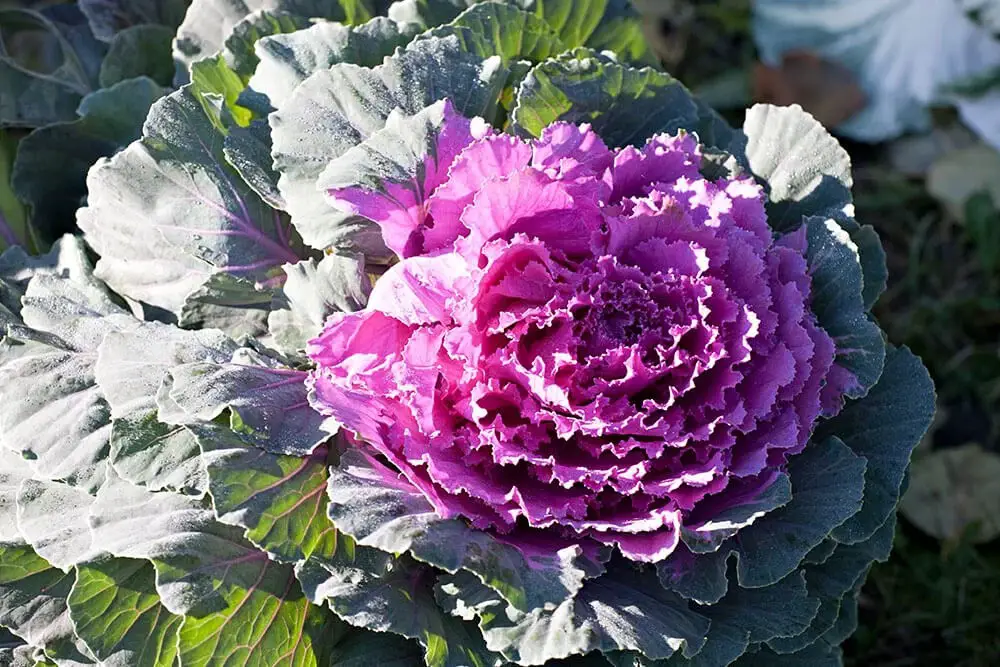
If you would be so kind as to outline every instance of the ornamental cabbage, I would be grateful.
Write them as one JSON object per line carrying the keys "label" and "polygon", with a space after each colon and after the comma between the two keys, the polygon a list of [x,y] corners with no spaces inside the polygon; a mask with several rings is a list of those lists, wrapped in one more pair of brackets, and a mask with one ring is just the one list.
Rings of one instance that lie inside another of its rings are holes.
{"label": "ornamental cabbage", "polygon": [[269,1],[258,12],[219,0],[194,0],[174,44],[185,84],[153,103],[138,140],[90,167],[77,236],[65,236],[43,257],[12,248],[0,257],[0,613],[1,661],[70,665],[311,667],[565,665],[835,665],[857,619],[857,595],[870,563],[888,557],[909,456],[933,416],[933,387],[918,358],[887,343],[869,311],[886,284],[884,258],[875,230],[854,220],[848,155],[816,121],[796,107],[755,106],[736,131],[667,74],[647,65],[637,20],[620,2],[402,0],[377,16],[373,2]]}
{"label": "ornamental cabbage", "polygon": [[[764,190],[749,176],[707,180],[695,136],[656,134],[642,146],[610,150],[588,125],[553,123],[533,142],[495,132],[479,119],[463,119],[446,102],[432,148],[415,181],[376,189],[337,186],[326,191],[331,204],[380,223],[386,244],[402,258],[377,281],[364,311],[333,316],[307,350],[317,367],[310,379],[313,406],[345,426],[405,475],[443,517],[464,517],[477,527],[508,535],[524,529],[567,542],[614,544],[629,559],[654,562],[670,556],[684,530],[703,531],[722,510],[763,494],[778,482],[790,457],[802,451],[822,410],[828,417],[839,410],[843,388],[857,379],[834,363],[835,344],[812,314],[805,228],[773,238],[766,218]],[[339,178],[335,162],[319,183]]]}

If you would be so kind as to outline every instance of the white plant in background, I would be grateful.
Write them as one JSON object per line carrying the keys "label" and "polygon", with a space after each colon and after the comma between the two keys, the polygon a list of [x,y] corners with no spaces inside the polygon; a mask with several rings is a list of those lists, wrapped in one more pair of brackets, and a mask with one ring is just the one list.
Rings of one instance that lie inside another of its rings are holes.
{"label": "white plant in background", "polygon": [[930,125],[930,106],[955,105],[963,121],[994,147],[1000,147],[1000,84],[986,90],[972,91],[970,84],[988,76],[995,79],[1000,67],[1000,0],[759,0],[755,3],[753,32],[763,63],[778,67],[786,53],[806,50],[850,69],[867,96],[867,106],[837,128],[842,135],[862,141],[882,141],[908,132],[927,130]]}

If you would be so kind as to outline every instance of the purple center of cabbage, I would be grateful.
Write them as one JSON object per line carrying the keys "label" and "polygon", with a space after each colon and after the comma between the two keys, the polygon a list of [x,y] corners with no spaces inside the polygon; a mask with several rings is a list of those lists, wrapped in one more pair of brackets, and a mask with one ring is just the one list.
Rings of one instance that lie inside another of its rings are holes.
{"label": "purple center of cabbage", "polygon": [[826,380],[834,364],[834,344],[809,310],[810,288],[803,232],[775,238],[767,226],[762,189],[749,178],[709,180],[700,175],[701,154],[694,137],[657,135],[641,148],[608,149],[587,125],[555,124],[533,143],[494,133],[455,114],[447,104],[433,155],[412,183],[328,191],[331,204],[379,222],[386,243],[401,259],[378,281],[365,311],[334,316],[307,350],[317,367],[309,379],[313,408],[340,421],[365,449],[395,469],[445,517],[459,517],[511,539],[590,541],[616,545],[627,558],[658,562],[675,550],[682,531],[708,530],[715,518],[765,491],[781,475],[790,456],[802,451],[820,414],[835,411],[841,398]]}

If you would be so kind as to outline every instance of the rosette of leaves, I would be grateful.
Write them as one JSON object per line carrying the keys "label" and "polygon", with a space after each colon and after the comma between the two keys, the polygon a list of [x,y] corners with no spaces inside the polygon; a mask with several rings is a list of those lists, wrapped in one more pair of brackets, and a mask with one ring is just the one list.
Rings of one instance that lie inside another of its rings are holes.
{"label": "rosette of leaves", "polygon": [[[931,420],[934,392],[921,363],[906,350],[886,346],[869,310],[886,283],[882,251],[873,230],[852,220],[848,156],[816,122],[797,108],[755,107],[742,130],[732,130],[664,71],[624,63],[599,47],[628,42],[632,24],[614,3],[443,3],[405,1],[356,26],[325,22],[265,38],[206,60],[223,78],[202,77],[192,65],[191,83],[153,103],[139,140],[90,169],[82,239],[66,236],[41,258],[14,248],[0,258],[0,317],[6,330],[0,352],[0,623],[14,638],[0,644],[0,657],[15,664],[169,666],[241,664],[267,666],[586,664],[597,665],[835,665],[857,618],[857,591],[871,562],[887,557],[910,452]],[[338,425],[309,407],[305,381],[311,366],[304,349],[332,314],[362,309],[390,254],[374,221],[327,206],[318,185],[329,164],[350,151],[356,182],[419,183],[435,144],[441,105],[514,136],[533,137],[555,121],[588,122],[609,146],[641,145],[650,134],[686,132],[698,139],[707,175],[752,176],[768,191],[767,217],[776,234],[807,228],[817,316],[859,384],[840,414],[821,423],[777,490],[725,514],[658,564],[636,564],[605,550],[516,546],[459,518],[443,518],[406,485],[376,475]]]}

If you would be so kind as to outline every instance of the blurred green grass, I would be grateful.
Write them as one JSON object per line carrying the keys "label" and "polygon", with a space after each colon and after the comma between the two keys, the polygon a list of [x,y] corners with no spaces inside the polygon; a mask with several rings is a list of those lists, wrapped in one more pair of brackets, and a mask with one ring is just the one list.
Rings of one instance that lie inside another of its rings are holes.
{"label": "blurred green grass", "polygon": [[[874,312],[894,343],[907,345],[923,358],[937,385],[940,413],[931,446],[943,448],[976,441],[992,451],[1000,451],[1000,213],[986,197],[975,197],[966,207],[964,221],[953,218],[929,195],[922,180],[905,176],[892,166],[886,147],[846,143],[855,167],[855,199],[857,220],[874,225],[885,246],[890,276],[888,288]],[[1000,658],[1000,542],[975,546],[968,535],[945,544],[925,535],[901,518],[893,553],[888,563],[875,565],[861,594],[860,628],[845,646],[845,663],[852,667],[993,667]],[[750,34],[750,0],[722,0],[714,3],[688,2],[695,12],[682,22],[660,19],[661,38],[683,57],[666,65],[671,73],[694,90],[718,91],[728,85],[732,96],[746,95],[755,52]],[[730,122],[741,125],[744,105],[750,100],[742,100],[736,109],[724,112]]]}

